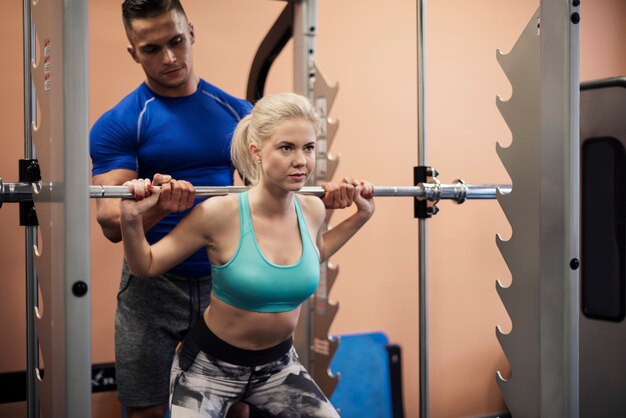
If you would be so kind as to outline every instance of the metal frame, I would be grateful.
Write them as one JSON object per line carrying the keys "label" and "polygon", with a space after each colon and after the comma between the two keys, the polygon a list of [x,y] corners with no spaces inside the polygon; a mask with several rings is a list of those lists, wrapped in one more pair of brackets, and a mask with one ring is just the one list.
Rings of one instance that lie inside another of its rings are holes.
{"label": "metal frame", "polygon": [[579,179],[579,85],[579,7],[566,0],[543,0],[541,4],[541,66],[542,117],[541,243],[542,252],[541,267],[541,396],[541,416],[578,418],[579,414],[579,301],[580,278],[578,270],[570,267],[570,260],[579,259],[580,250],[579,235],[580,216]]}
{"label": "metal frame", "polygon": [[[513,146],[498,150],[514,181],[514,192],[499,199],[513,227],[513,238],[507,242],[498,241],[500,248],[513,274],[513,283],[510,288],[498,290],[513,322],[513,333],[497,335],[513,368],[510,382],[500,378],[501,389],[513,416],[579,417],[578,327],[579,275],[577,269],[579,249],[579,137],[579,3],[566,0],[541,0],[540,19],[532,18],[521,40],[519,48],[500,60],[513,86],[512,104],[499,106],[513,133]],[[419,230],[420,354],[420,417],[429,416],[428,393],[428,347],[426,222],[420,218]],[[420,166],[426,166],[425,115],[425,20],[426,0],[417,0],[418,90],[418,160]],[[541,28],[536,46],[531,46],[534,31],[537,36],[539,19]],[[526,150],[516,144],[516,140],[527,141]],[[523,231],[524,227],[535,223],[537,228]],[[520,245],[520,236],[525,236],[525,245]],[[528,336],[524,342],[519,335]],[[535,257],[526,256],[529,250]],[[524,277],[529,283],[519,282]]]}
{"label": "metal frame", "polygon": [[[25,112],[25,147],[27,156],[35,149],[41,168],[42,186],[33,190],[33,199],[39,221],[40,242],[36,242],[34,229],[27,231],[27,273],[28,277],[27,316],[33,318],[37,336],[28,336],[28,376],[33,385],[29,385],[28,417],[43,417],[64,418],[83,418],[91,416],[91,334],[89,246],[88,146],[85,140],[88,136],[87,31],[87,0],[41,0],[32,5],[24,1]],[[31,46],[35,38],[39,41],[39,56],[32,59],[34,50]],[[43,359],[43,371],[36,365],[39,351]],[[39,105],[39,115],[33,111],[35,99]],[[37,297],[37,288],[41,290],[41,301]],[[34,263],[36,275],[30,275]],[[30,93],[31,82],[35,92]]]}
{"label": "metal frame", "polygon": [[[294,3],[293,42],[293,58],[294,92],[312,99],[314,78],[315,38],[317,26],[317,0],[301,0]],[[313,353],[315,326],[314,319],[314,307],[311,299],[302,305],[299,323],[295,335],[295,345],[302,363],[313,377],[316,379],[313,361]]]}
{"label": "metal frame", "polygon": [[498,285],[498,291],[512,320],[512,332],[504,335],[498,328],[498,337],[512,368],[510,380],[499,380],[504,399],[513,416],[567,417],[577,418],[579,414],[578,318],[579,284],[578,260],[579,256],[579,49],[578,7],[565,0],[544,0],[510,53],[498,58],[513,87],[513,96],[506,102],[499,101],[498,106],[513,134],[513,144],[507,149],[499,148],[498,152],[513,181],[513,193],[498,198],[512,226],[513,234],[509,241],[497,241],[512,274],[512,285],[507,288]]}
{"label": "metal frame", "polygon": [[[38,345],[33,314],[37,301],[37,278],[35,273],[33,253],[32,249],[37,239],[37,226],[25,226],[25,235],[26,310],[25,314],[26,318],[26,392],[27,414],[29,418],[39,417],[39,408],[36,397],[36,389],[35,370],[38,366]],[[24,131],[24,159],[34,159],[36,156],[33,149],[32,136],[32,122],[36,112],[34,92],[32,87],[31,70],[35,50],[34,39],[34,30],[31,17],[31,0],[23,0],[23,51]]]}
{"label": "metal frame", "polygon": [[[45,310],[35,324],[42,348],[46,376],[36,384],[43,415],[54,417],[88,417],[91,413],[90,388],[90,316],[89,295],[81,295],[80,285],[89,286],[89,253],[88,184],[88,155],[84,139],[87,135],[87,1],[40,0],[32,10],[39,38],[52,41],[52,49],[40,48],[51,61],[50,71],[40,64],[31,71],[37,97],[40,102],[42,126],[49,122],[52,135],[47,137],[41,127],[34,136],[42,169],[43,187],[36,191],[34,199],[42,225],[43,243],[29,243],[35,234],[27,230],[27,244],[42,250],[35,257]],[[569,260],[578,257],[578,28],[572,17],[579,9],[566,0],[542,0],[541,5],[541,171],[541,207],[540,320],[541,392],[540,416],[578,417],[578,273],[569,269]],[[316,0],[309,0],[296,3],[294,30],[294,90],[311,98],[315,71],[313,64],[317,9]],[[428,415],[427,289],[426,268],[426,224],[420,220],[420,384],[422,417]],[[419,134],[418,159],[422,166],[425,162],[424,24],[425,0],[418,0],[419,114]],[[311,309],[302,309],[307,334],[312,337]],[[26,98],[30,81],[25,80],[25,109],[32,117],[30,97]],[[309,346],[300,351],[304,365],[311,364]],[[25,54],[30,62],[30,38],[25,27]],[[30,25],[30,8],[24,0],[24,23]],[[52,237],[51,224],[56,227]],[[25,154],[31,153],[26,144]]]}
{"label": "metal frame", "polygon": [[540,183],[541,171],[537,166],[541,158],[541,94],[540,41],[538,28],[540,16],[538,10],[529,20],[522,34],[508,54],[502,55],[499,50],[497,57],[513,88],[513,96],[505,103],[498,97],[496,104],[511,130],[513,138],[511,145],[505,149],[498,146],[497,151],[513,182],[515,193],[498,199],[514,233],[509,241],[503,241],[498,237],[497,244],[512,274],[512,284],[506,289],[498,281],[497,290],[514,326],[510,334],[503,334],[499,326],[495,332],[510,364],[512,375],[507,381],[498,373],[501,392],[508,407],[515,415],[522,410],[526,416],[540,416],[540,345],[539,324],[540,312],[539,299],[541,251],[540,245],[541,197]]}
{"label": "metal frame", "polygon": [[[419,393],[420,417],[424,418],[429,416],[429,355],[428,346],[429,340],[428,325],[428,261],[427,242],[428,230],[427,219],[418,219],[418,279],[419,293],[418,297],[419,321],[419,378],[420,386]],[[417,149],[418,166],[426,167],[426,71],[426,0],[417,0],[417,53],[418,75],[418,144]]]}
{"label": "metal frame", "polygon": [[[317,30],[317,0],[301,0],[295,2],[293,35],[294,39],[294,91],[309,98],[317,110],[322,120],[322,125],[318,134],[316,170],[309,180],[309,184],[318,185],[325,181],[332,179],[339,160],[330,156],[328,152],[337,129],[338,125],[330,122],[328,115],[337,91],[337,87],[330,87],[315,64],[315,42]],[[338,304],[330,301],[328,296],[340,270],[329,262],[320,264],[320,282],[315,294],[302,308],[299,326],[296,332],[296,345],[302,362],[325,394],[330,397],[338,382],[338,377],[330,373],[330,363],[339,344],[339,340],[330,337],[330,327],[338,310]],[[328,211],[322,230],[327,229],[332,211]]]}
{"label": "metal frame", "polygon": [[83,417],[91,413],[91,339],[90,256],[89,247],[90,233],[89,196],[85,189],[90,182],[88,142],[84,140],[89,136],[88,109],[88,0],[75,0],[71,2],[63,1],[64,89],[64,124],[65,134],[64,159],[73,163],[64,165],[64,187],[62,191],[65,201],[65,273],[64,278],[65,292],[64,296],[65,308],[67,379],[67,417]]}

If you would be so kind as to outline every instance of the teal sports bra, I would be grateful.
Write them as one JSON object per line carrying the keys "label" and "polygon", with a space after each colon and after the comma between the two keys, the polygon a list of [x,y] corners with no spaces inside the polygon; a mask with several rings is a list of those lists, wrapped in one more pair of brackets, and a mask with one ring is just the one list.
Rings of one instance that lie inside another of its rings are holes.
{"label": "teal sports bra", "polygon": [[265,258],[260,249],[253,228],[247,191],[238,195],[240,222],[240,241],[234,256],[224,265],[212,265],[213,294],[223,302],[242,309],[258,312],[286,312],[294,309],[311,296],[318,286],[320,274],[320,259],[309,233],[298,199],[294,196],[294,202],[302,244],[302,255],[296,263],[291,265],[275,265]]}

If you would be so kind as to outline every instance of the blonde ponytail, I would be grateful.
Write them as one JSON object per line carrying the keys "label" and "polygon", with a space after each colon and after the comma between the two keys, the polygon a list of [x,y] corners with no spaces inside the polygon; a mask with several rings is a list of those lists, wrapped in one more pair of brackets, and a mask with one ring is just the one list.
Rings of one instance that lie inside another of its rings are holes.
{"label": "blonde ponytail", "polygon": [[258,182],[259,170],[249,151],[249,129],[252,117],[252,113],[242,118],[238,124],[233,134],[230,152],[231,152],[231,160],[246,184],[255,184]]}

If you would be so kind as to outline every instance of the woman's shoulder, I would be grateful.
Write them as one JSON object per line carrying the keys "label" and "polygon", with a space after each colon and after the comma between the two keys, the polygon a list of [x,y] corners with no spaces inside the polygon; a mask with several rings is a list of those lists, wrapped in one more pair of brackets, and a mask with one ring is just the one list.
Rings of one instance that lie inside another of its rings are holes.
{"label": "woman's shoulder", "polygon": [[325,207],[322,201],[319,197],[315,196],[305,195],[296,195],[299,201],[303,212],[306,217],[317,223],[322,223],[324,219],[325,215]]}
{"label": "woman's shoulder", "polygon": [[218,223],[226,219],[233,217],[238,209],[237,196],[236,194],[231,194],[224,196],[217,196],[211,197],[198,204],[194,210],[203,220],[209,221],[213,224]]}
{"label": "woman's shoulder", "polygon": [[217,216],[223,215],[228,216],[232,215],[231,211],[238,210],[238,196],[235,192],[227,195],[210,197],[198,205],[202,208],[203,212],[204,212],[210,215]]}
{"label": "woman's shoulder", "polygon": [[204,230],[211,236],[225,230],[229,230],[233,228],[238,221],[238,206],[236,194],[231,194],[224,196],[216,196],[209,198],[197,205],[193,212],[196,226]]}

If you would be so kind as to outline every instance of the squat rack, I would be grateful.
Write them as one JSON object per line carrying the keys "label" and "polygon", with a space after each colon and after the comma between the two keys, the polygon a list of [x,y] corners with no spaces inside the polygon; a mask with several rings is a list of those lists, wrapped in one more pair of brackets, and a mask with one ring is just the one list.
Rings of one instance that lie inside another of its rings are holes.
{"label": "squat rack", "polygon": [[[30,298],[27,303],[29,417],[38,416],[38,402],[45,417],[87,417],[91,415],[90,367],[91,345],[89,285],[89,216],[88,153],[84,138],[88,137],[87,95],[87,1],[41,0],[31,6],[31,0],[24,0],[24,77],[25,143],[24,175],[20,183],[38,183],[39,187],[31,191],[43,243],[37,241],[37,226],[26,225],[27,292]],[[537,338],[523,351],[507,341],[516,336],[498,334],[514,371],[529,368],[523,380],[515,376],[501,385],[506,402],[513,413],[547,416],[578,417],[578,275],[576,262],[578,254],[578,39],[579,4],[577,0],[542,0],[540,8],[530,21],[520,41],[523,46],[531,46],[531,53],[519,59],[515,49],[499,59],[513,86],[513,100],[499,106],[513,132],[514,140],[511,151],[518,150],[519,124],[526,121],[528,115],[511,113],[507,108],[516,110],[518,87],[528,87],[536,95],[522,98],[536,106],[533,123],[537,136],[529,138],[533,152],[511,158],[511,152],[498,150],[516,186],[516,193],[497,197],[515,229],[519,223],[521,208],[531,200],[539,205],[528,222],[540,229],[525,244],[535,245],[538,250],[531,260],[537,271],[530,294],[513,296],[509,289],[498,289],[516,329],[525,328]],[[316,99],[312,92],[321,76],[314,65],[316,0],[289,1],[294,6],[295,90]],[[420,416],[428,417],[428,341],[425,218],[437,212],[428,204],[424,219],[420,219]],[[425,165],[425,77],[424,68],[425,0],[418,0],[419,128],[418,163],[428,180],[435,180],[436,172]],[[515,281],[519,274],[518,255],[510,249],[522,244],[499,242]],[[529,320],[523,316],[530,311],[518,308],[531,298],[537,298],[536,315]],[[327,110],[336,92],[325,87],[325,100],[315,102]],[[3,183],[3,201],[10,202],[15,189]],[[39,372],[37,345],[41,348],[46,374]],[[41,290],[45,312],[37,311],[37,288]],[[35,158],[41,163],[40,180],[31,163]],[[524,178],[527,168],[536,165],[538,174]],[[519,76],[530,71],[537,76],[530,81]],[[35,38],[39,40],[39,56],[34,56]],[[532,364],[524,363],[524,355],[538,361]],[[25,223],[33,218],[25,208]],[[26,209],[28,198],[20,202]],[[329,160],[325,168],[336,164]]]}

